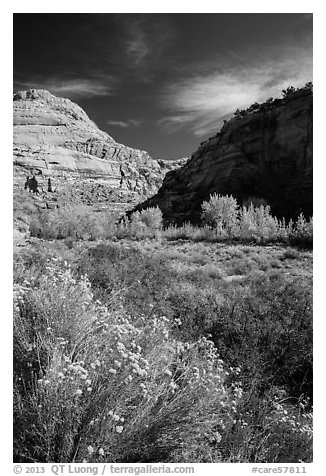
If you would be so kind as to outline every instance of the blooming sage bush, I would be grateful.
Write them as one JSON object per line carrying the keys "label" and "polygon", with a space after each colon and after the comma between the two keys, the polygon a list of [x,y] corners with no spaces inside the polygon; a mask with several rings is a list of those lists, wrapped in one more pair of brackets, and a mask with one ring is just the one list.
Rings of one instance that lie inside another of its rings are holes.
{"label": "blooming sage bush", "polygon": [[204,437],[221,441],[231,425],[242,394],[241,387],[227,385],[228,373],[212,342],[203,337],[193,342],[181,342],[172,336],[173,328],[178,324],[161,315],[141,316],[134,318],[117,306],[111,310],[94,299],[88,277],[75,278],[67,265],[61,261],[50,260],[47,271],[38,282],[26,281],[15,286],[14,315],[14,385],[15,461],[52,462],[125,462],[168,461],[172,452],[187,446],[188,442]]}

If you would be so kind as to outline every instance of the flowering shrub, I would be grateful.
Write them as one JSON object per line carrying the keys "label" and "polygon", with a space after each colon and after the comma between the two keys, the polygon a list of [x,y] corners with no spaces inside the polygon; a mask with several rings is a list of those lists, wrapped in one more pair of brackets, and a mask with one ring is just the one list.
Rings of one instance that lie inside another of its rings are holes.
{"label": "flowering shrub", "polygon": [[260,460],[264,459],[265,461],[274,462],[281,462],[285,460],[291,462],[297,462],[298,448],[300,448],[301,461],[311,461],[313,429],[313,418],[312,411],[305,411],[305,407],[304,402],[299,400],[298,404],[294,406],[288,405],[276,397],[272,403],[272,410],[265,418],[266,447],[260,456]]}
{"label": "flowering shrub", "polygon": [[[80,243],[78,257],[71,269],[63,259],[52,258],[49,243],[47,255],[40,248],[37,254],[20,260],[14,291],[14,387],[15,461],[90,462],[187,462],[285,462],[311,461],[312,430],[311,405],[303,394],[310,395],[312,379],[311,322],[311,298],[308,288],[281,280],[249,283],[236,287],[220,284],[210,289],[201,282],[176,285],[162,258],[141,252],[141,244],[102,243],[95,246]],[[52,244],[58,252],[65,244],[60,242]],[[71,250],[64,258],[73,260]]]}
{"label": "flowering shrub", "polygon": [[178,341],[170,334],[176,324],[164,316],[154,314],[137,318],[136,322],[121,309],[110,310],[94,299],[90,285],[86,277],[76,280],[67,265],[52,260],[40,283],[26,282],[16,285],[14,302],[15,392],[14,415],[16,432],[15,441],[15,461],[61,462],[96,461],[127,462],[168,460],[170,452],[205,433],[221,439],[230,426],[241,395],[241,388],[227,387],[227,372],[212,343],[203,337],[190,343]]}
{"label": "flowering shrub", "polygon": [[221,442],[220,449],[225,459],[229,462],[284,463],[284,461],[291,463],[306,462],[312,462],[312,412],[305,409],[301,399],[295,404],[288,404],[284,398],[280,397],[281,390],[274,389],[270,394],[263,397],[255,395],[250,388],[249,393],[251,401],[243,399],[243,405],[239,407],[234,419],[232,429]]}

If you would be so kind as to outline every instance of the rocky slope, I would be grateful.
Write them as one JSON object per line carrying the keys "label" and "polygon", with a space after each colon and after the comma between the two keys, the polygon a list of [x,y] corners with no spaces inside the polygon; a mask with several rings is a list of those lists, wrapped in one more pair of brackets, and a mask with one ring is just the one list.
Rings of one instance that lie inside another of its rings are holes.
{"label": "rocky slope", "polygon": [[[62,196],[89,204],[96,202],[115,203],[125,208],[154,194],[161,184],[166,172],[185,163],[185,159],[174,161],[165,161],[152,159],[147,152],[131,148],[118,143],[106,133],[100,130],[81,108],[70,100],[53,96],[48,91],[32,89],[15,93],[13,105],[14,109],[13,116],[14,125],[13,140],[14,144],[13,153],[16,188],[22,189],[27,176],[35,175],[40,186],[46,195],[48,178],[50,178],[56,195]],[[54,199],[48,195],[45,200]]]}
{"label": "rocky slope", "polygon": [[312,90],[302,89],[281,100],[275,100],[273,104],[268,103],[240,118],[233,118],[223,126],[220,132],[203,143],[182,168],[169,172],[157,194],[138,207],[159,206],[163,212],[165,221],[179,223],[186,221],[199,222],[202,202],[215,192],[222,194],[231,194],[241,202],[252,196],[266,199],[271,206],[272,212],[279,216],[288,218],[302,212],[312,216],[312,126],[313,122],[312,109]]}

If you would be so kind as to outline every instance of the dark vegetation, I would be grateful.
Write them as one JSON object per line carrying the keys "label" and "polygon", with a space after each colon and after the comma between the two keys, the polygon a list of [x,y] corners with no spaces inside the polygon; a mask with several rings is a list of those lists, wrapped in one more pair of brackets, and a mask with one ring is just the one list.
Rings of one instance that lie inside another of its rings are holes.
{"label": "dark vegetation", "polygon": [[286,89],[282,90],[282,98],[268,98],[265,102],[261,103],[256,102],[254,103],[246,109],[237,109],[234,114],[235,119],[240,119],[248,115],[248,114],[260,111],[264,111],[268,110],[285,103],[285,102],[294,98],[297,94],[301,95],[305,91],[312,91],[313,87],[312,82],[308,82],[303,88],[296,88],[292,86],[287,87]]}

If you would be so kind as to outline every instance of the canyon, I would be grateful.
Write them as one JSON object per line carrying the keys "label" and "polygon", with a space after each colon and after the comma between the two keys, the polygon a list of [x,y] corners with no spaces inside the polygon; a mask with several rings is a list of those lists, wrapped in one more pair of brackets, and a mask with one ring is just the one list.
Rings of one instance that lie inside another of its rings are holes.
{"label": "canyon", "polygon": [[[214,193],[232,194],[240,204],[253,197],[262,198],[270,205],[273,214],[289,219],[303,212],[307,216],[312,216],[313,97],[311,88],[303,88],[287,95],[282,99],[273,100],[249,109],[225,122],[221,130],[200,145],[189,160],[185,158],[173,161],[155,160],[145,151],[131,148],[117,142],[108,134],[100,130],[81,108],[70,100],[53,96],[49,91],[33,89],[14,93],[14,146],[13,150],[14,168],[14,187],[16,191],[22,190],[27,177],[36,176],[41,193],[35,200],[41,208],[56,208],[60,201],[64,203],[80,203],[114,211],[117,217],[123,213],[157,206],[162,210],[165,224],[186,222],[199,223],[201,216],[201,204]],[[53,193],[47,193],[47,185],[50,177]]]}

